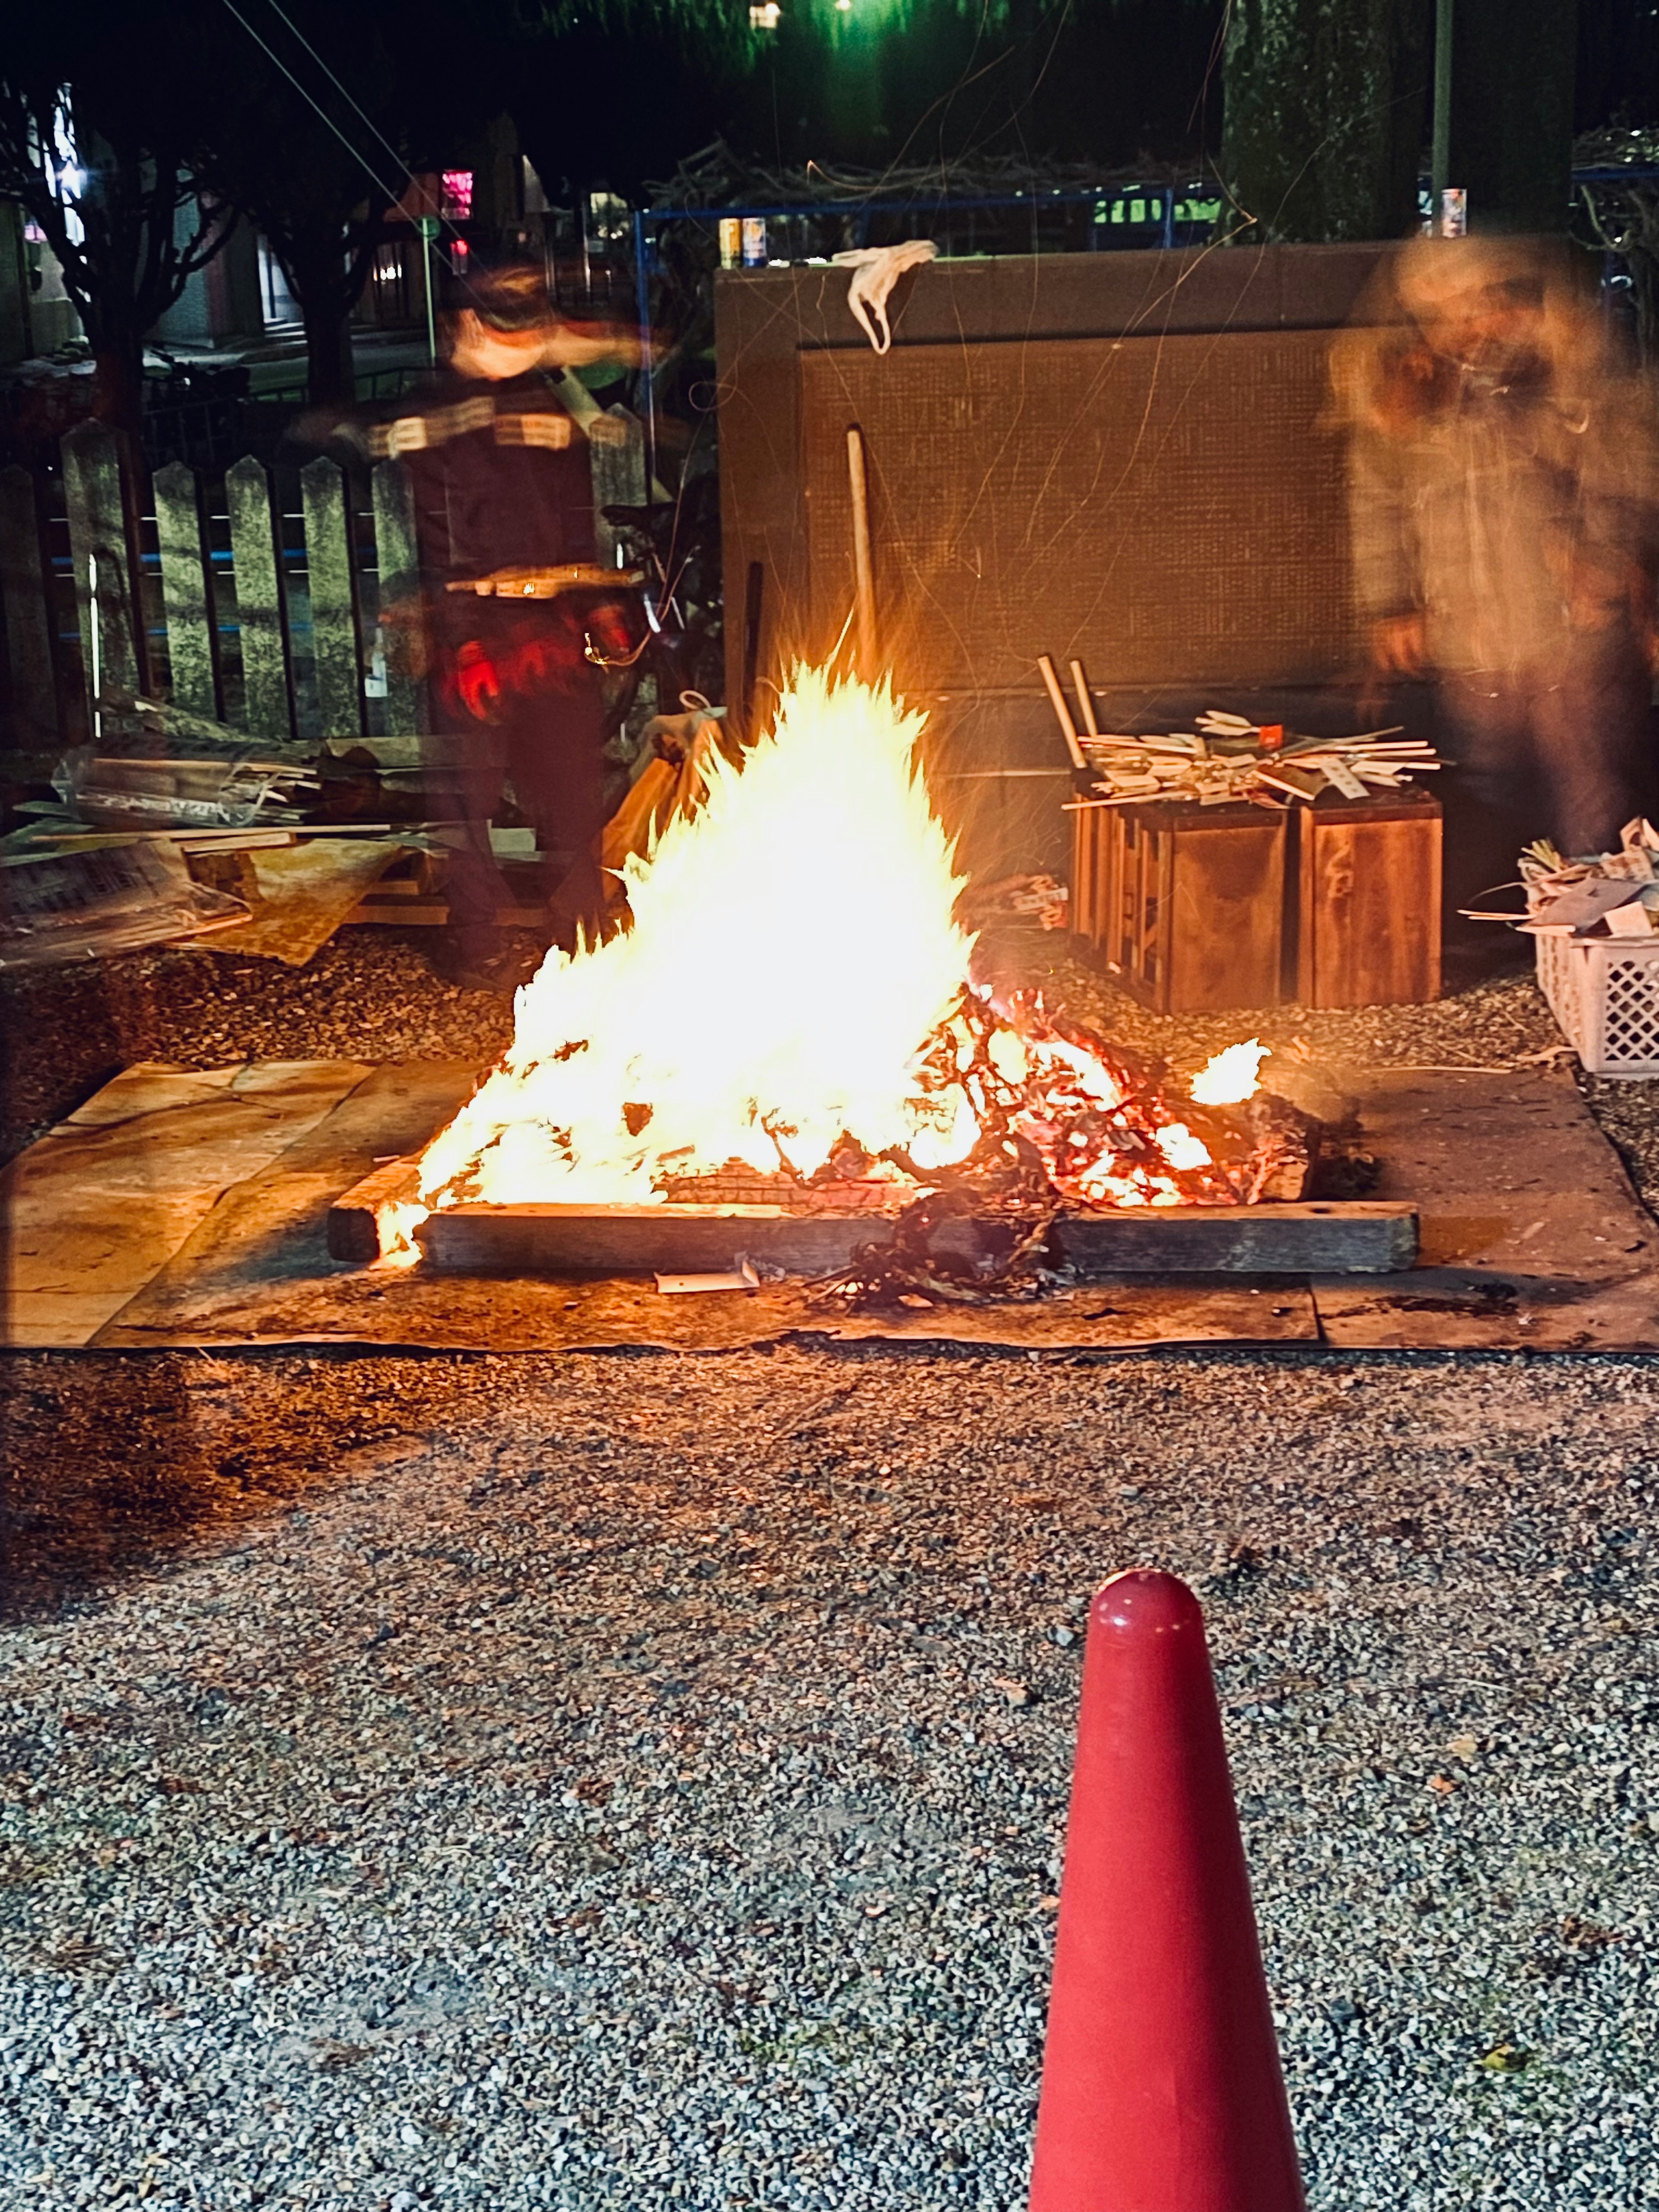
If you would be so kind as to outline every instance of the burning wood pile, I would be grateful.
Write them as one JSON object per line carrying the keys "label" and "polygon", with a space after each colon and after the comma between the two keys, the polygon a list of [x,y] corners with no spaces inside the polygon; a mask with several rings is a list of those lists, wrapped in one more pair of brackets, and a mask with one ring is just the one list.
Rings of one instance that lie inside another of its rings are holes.
{"label": "burning wood pile", "polygon": [[782,700],[775,727],[737,765],[711,755],[702,810],[672,820],[650,857],[624,864],[631,928],[573,957],[555,950],[518,998],[513,1047],[411,1173],[388,1240],[406,1262],[453,1244],[457,1228],[512,1222],[520,1251],[524,1224],[655,1220],[726,1208],[744,1217],[854,1216],[828,1288],[859,1298],[893,1297],[925,1282],[924,1295],[982,1297],[1053,1267],[1049,1233],[1061,1214],[1183,1213],[1305,1200],[1353,1151],[1352,1136],[1260,1086],[1263,1048],[1253,1041],[1221,1054],[1189,1085],[1079,1026],[1031,995],[997,998],[971,978],[974,942],[957,919],[963,880],[914,759],[922,722],[881,689],[803,670]]}

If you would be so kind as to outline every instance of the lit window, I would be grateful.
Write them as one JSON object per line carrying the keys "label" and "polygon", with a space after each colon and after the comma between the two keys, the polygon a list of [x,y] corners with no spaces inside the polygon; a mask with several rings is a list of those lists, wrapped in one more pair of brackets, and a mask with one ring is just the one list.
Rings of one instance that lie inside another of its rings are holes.
{"label": "lit window", "polygon": [[764,4],[751,4],[749,12],[750,26],[754,28],[770,30],[775,29],[781,18],[781,10],[777,0],[764,0]]}
{"label": "lit window", "polygon": [[464,222],[469,219],[471,212],[474,186],[474,172],[452,169],[441,172],[441,213],[444,219],[454,222]]}

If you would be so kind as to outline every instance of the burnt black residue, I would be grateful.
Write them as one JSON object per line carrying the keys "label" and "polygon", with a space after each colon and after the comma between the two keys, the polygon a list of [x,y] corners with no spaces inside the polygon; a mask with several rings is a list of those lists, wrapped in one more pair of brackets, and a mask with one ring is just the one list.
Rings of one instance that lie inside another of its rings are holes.
{"label": "burnt black residue", "polygon": [[1410,1294],[1389,1296],[1377,1303],[1391,1310],[1404,1312],[1419,1312],[1479,1317],[1512,1314],[1520,1294],[1516,1286],[1510,1282],[1495,1281],[1471,1285],[1467,1292]]}

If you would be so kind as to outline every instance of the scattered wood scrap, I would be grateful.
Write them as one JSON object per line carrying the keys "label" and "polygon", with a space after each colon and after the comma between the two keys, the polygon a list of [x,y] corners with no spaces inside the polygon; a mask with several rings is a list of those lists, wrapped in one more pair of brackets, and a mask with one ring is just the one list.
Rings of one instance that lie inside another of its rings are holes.
{"label": "scattered wood scrap", "polygon": [[1153,734],[1104,734],[1096,727],[1093,699],[1078,661],[1071,665],[1085,726],[1079,730],[1047,657],[1039,664],[1063,737],[1077,768],[1091,775],[1094,797],[1075,799],[1070,810],[1170,799],[1212,806],[1247,802],[1280,807],[1311,803],[1328,788],[1350,801],[1403,788],[1413,776],[1437,769],[1443,764],[1431,746],[1395,726],[1340,738],[1317,738],[1212,708],[1197,718],[1194,729]]}

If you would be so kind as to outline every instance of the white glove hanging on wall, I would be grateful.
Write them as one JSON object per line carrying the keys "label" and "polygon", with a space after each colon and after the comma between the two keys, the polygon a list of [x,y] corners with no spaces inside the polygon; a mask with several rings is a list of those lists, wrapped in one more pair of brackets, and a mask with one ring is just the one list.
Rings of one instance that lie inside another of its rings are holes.
{"label": "white glove hanging on wall", "polygon": [[891,246],[850,250],[832,256],[834,265],[850,267],[854,272],[848,295],[848,307],[879,355],[885,355],[890,349],[891,337],[885,304],[898,277],[909,269],[936,258],[939,246],[932,240],[915,240]]}

